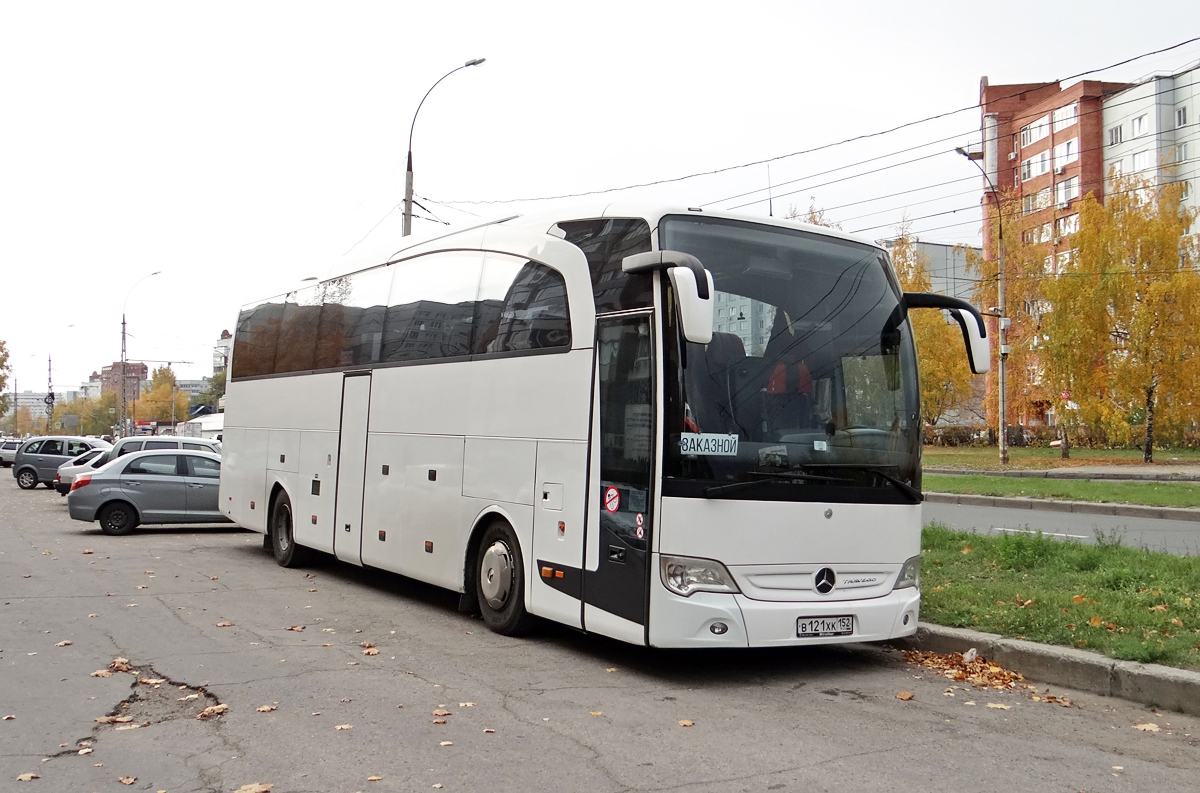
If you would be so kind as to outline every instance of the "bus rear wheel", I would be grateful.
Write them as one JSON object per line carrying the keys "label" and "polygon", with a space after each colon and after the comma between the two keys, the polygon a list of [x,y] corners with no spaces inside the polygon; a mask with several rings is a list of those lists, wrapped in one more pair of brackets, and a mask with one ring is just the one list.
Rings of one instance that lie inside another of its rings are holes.
{"label": "bus rear wheel", "polygon": [[281,490],[275,497],[272,507],[269,528],[269,534],[273,555],[277,563],[281,566],[289,568],[301,566],[307,563],[310,555],[308,549],[298,545],[294,540],[292,510],[289,497]]}
{"label": "bus rear wheel", "polygon": [[527,632],[532,624],[532,618],[524,608],[524,569],[518,540],[512,528],[504,520],[496,520],[490,524],[481,537],[476,558],[475,588],[482,619],[492,631],[505,635],[517,635]]}

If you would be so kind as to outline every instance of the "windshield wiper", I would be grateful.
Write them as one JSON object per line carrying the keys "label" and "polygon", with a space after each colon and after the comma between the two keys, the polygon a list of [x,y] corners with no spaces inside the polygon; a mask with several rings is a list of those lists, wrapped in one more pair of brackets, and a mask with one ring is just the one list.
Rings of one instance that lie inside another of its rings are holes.
{"label": "windshield wiper", "polygon": [[921,503],[924,499],[923,493],[906,482],[873,466],[853,464],[807,464],[802,467],[818,467],[859,470],[875,474],[889,483],[913,500],[914,503]]}
{"label": "windshield wiper", "polygon": [[703,491],[706,498],[751,488],[765,483],[776,482],[810,481],[815,482],[846,482],[853,481],[845,478],[807,474],[799,470],[782,472],[754,471],[745,472],[749,475],[763,477],[762,479],[746,480],[723,485],[717,485],[708,487]]}

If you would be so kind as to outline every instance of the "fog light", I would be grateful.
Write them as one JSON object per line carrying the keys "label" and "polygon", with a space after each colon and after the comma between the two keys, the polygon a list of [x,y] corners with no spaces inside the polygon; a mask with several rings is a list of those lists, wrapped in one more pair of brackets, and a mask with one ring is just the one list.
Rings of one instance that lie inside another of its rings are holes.
{"label": "fog light", "polygon": [[710,627],[710,631],[715,635],[720,635],[725,634],[728,630],[728,626],[722,622],[714,622]]}
{"label": "fog light", "polygon": [[910,616],[909,614],[905,614],[903,618],[902,623],[905,626],[909,624],[910,620]]}

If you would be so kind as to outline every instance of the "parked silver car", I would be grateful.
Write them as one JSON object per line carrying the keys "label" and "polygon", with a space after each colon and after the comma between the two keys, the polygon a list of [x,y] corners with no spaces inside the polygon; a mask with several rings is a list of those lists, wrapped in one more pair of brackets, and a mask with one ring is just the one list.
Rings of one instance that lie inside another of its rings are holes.
{"label": "parked silver car", "polygon": [[180,449],[196,451],[206,451],[217,454],[221,453],[221,446],[220,442],[208,439],[183,436],[130,436],[118,440],[105,455],[105,463],[125,455],[139,451]]}
{"label": "parked silver car", "polygon": [[93,448],[107,448],[111,445],[101,439],[76,436],[52,436],[32,439],[24,443],[18,450],[14,458],[13,473],[20,488],[29,490],[36,487],[39,482],[50,488],[54,487],[54,479],[61,464]]}
{"label": "parked silver car", "polygon": [[12,466],[16,453],[22,442],[20,439],[12,438],[4,438],[0,440],[0,466],[4,467],[8,467]]}
{"label": "parked silver car", "polygon": [[144,451],[122,456],[94,471],[77,475],[67,496],[70,518],[88,522],[99,521],[102,532],[111,535],[127,534],[140,524],[163,524],[229,522],[219,508],[218,497],[221,461],[219,456],[208,452],[178,450],[173,452]]}
{"label": "parked silver car", "polygon": [[104,463],[102,458],[107,450],[103,448],[95,448],[68,461],[59,466],[54,482],[55,489],[63,496],[67,494],[76,475],[82,472],[94,470],[100,468]]}

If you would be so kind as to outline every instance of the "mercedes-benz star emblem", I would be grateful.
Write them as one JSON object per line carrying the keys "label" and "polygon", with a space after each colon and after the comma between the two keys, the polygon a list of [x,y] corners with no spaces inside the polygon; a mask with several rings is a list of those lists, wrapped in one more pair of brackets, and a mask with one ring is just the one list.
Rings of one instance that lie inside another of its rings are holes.
{"label": "mercedes-benz star emblem", "polygon": [[823,567],[817,571],[814,580],[814,586],[817,591],[822,594],[827,594],[834,588],[836,581],[835,573],[831,568]]}

